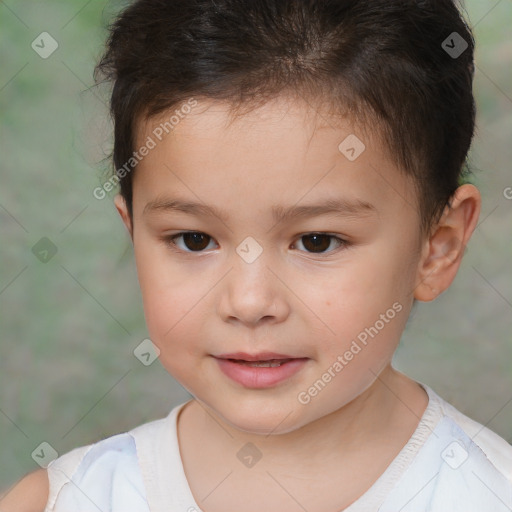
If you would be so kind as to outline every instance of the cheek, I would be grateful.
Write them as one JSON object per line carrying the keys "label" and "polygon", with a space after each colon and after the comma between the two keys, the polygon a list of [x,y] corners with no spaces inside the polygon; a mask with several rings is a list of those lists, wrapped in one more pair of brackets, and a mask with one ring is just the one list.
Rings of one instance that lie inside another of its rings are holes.
{"label": "cheek", "polygon": [[[402,251],[391,252],[388,247],[387,254],[383,251],[378,254],[369,252],[347,263],[348,272],[343,269],[330,275],[331,279],[319,284],[310,292],[310,296],[317,296],[316,307],[312,306],[327,327],[322,348],[319,352],[325,352],[331,359],[349,349],[355,340],[362,348],[356,359],[369,363],[371,358],[382,359],[394,350],[405,324],[407,313],[412,303],[411,288],[414,281],[413,258]],[[356,346],[353,351],[359,351]]]}
{"label": "cheek", "polygon": [[[144,312],[147,326],[151,339],[159,348],[163,352],[176,345],[186,336],[188,321],[200,296],[205,295],[201,291],[205,284],[182,272],[178,266],[170,265],[168,256],[158,245],[140,240],[135,246],[135,256],[138,276],[143,302]],[[180,346],[185,347],[190,346],[180,342]]]}
{"label": "cheek", "polygon": [[191,374],[197,370],[197,366],[204,355],[202,344],[197,341],[205,338],[201,327],[204,323],[198,315],[201,304],[197,304],[199,297],[190,295],[190,286],[179,286],[175,284],[172,288],[158,292],[148,286],[143,294],[144,310],[149,337],[160,351],[159,358],[164,368],[184,385],[190,382]]}

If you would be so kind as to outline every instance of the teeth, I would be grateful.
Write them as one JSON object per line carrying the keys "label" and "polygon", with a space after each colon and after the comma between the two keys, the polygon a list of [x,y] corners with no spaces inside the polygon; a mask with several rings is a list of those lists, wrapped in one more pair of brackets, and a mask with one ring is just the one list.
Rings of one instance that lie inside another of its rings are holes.
{"label": "teeth", "polygon": [[249,366],[258,367],[277,367],[281,366],[282,363],[278,362],[272,362],[268,361],[270,362],[251,362],[250,361]]}
{"label": "teeth", "polygon": [[284,361],[249,361],[237,360],[237,362],[248,366],[255,367],[278,367],[282,365]]}

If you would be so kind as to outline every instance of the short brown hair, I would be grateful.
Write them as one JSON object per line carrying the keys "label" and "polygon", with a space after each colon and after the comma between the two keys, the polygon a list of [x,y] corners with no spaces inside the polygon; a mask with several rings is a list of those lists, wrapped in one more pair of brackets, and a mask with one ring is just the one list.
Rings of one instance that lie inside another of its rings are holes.
{"label": "short brown hair", "polygon": [[[428,228],[448,203],[466,170],[465,164],[474,130],[475,106],[472,91],[474,41],[470,30],[453,0],[138,0],[122,11],[111,25],[106,50],[95,70],[95,78],[112,81],[111,112],[114,122],[113,162],[115,169],[121,168],[133,156],[135,123],[142,118],[149,118],[181,104],[193,96],[227,101],[234,106],[257,103],[286,92],[330,102],[333,112],[347,111],[380,127],[390,153],[400,168],[414,179],[417,186],[423,228]],[[132,217],[132,180],[135,169],[120,180],[120,190]]]}

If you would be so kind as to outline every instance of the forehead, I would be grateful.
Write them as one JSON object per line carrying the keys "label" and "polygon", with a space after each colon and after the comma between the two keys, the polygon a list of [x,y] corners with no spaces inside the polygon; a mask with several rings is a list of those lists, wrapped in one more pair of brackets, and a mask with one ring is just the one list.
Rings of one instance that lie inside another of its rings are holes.
{"label": "forehead", "polygon": [[304,138],[311,139],[320,136],[324,138],[330,134],[336,139],[342,131],[357,132],[370,142],[370,138],[379,145],[379,149],[385,149],[380,140],[380,132],[376,129],[368,131],[366,123],[356,122],[353,116],[335,114],[331,105],[308,101],[283,94],[260,105],[248,103],[236,106],[231,103],[212,99],[193,99],[151,118],[146,118],[136,123],[135,135],[138,145],[142,144],[148,135],[153,135],[160,143],[164,137],[170,144],[174,138],[177,143],[189,140],[210,140],[220,135],[224,138],[237,139],[242,144],[244,137],[249,131],[252,138],[268,135],[281,140],[297,141],[297,145],[301,145]]}
{"label": "forehead", "polygon": [[[234,113],[230,104],[209,100],[198,101],[189,109],[174,108],[158,116],[139,123],[137,127],[137,147],[143,146],[150,137],[154,143],[154,149],[138,164],[134,179],[134,193],[146,202],[160,198],[167,193],[172,196],[179,188],[180,194],[194,199],[215,197],[217,205],[247,207],[250,203],[261,210],[267,201],[274,206],[280,202],[292,204],[307,198],[344,199],[351,197],[362,202],[414,202],[411,185],[407,177],[395,167],[377,131],[368,129],[350,118],[331,115],[328,111],[307,103],[281,97],[242,113]],[[258,197],[257,201],[251,202],[249,197]]]}

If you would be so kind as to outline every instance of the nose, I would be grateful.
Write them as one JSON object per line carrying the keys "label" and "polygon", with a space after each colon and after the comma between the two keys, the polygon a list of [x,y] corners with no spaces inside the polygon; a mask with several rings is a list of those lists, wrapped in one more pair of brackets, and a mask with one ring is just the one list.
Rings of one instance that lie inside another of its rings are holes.
{"label": "nose", "polygon": [[261,324],[271,324],[283,322],[289,316],[290,308],[286,293],[287,289],[275,275],[279,275],[277,269],[269,266],[262,254],[256,261],[249,263],[235,255],[232,269],[226,276],[222,283],[221,294],[218,304],[218,315],[226,322],[234,324],[239,323],[253,328]]}

